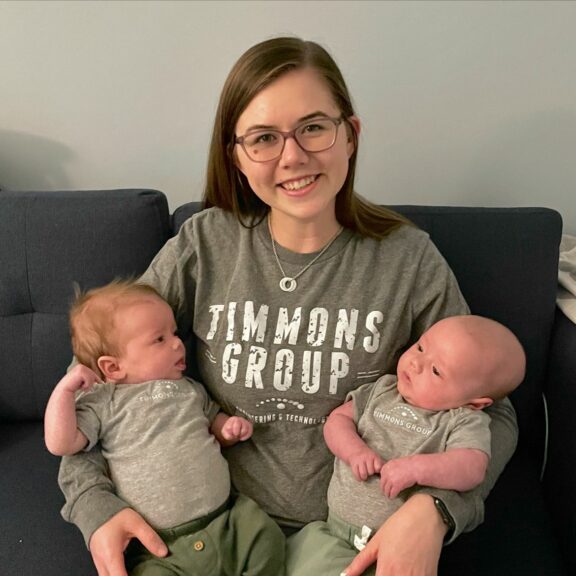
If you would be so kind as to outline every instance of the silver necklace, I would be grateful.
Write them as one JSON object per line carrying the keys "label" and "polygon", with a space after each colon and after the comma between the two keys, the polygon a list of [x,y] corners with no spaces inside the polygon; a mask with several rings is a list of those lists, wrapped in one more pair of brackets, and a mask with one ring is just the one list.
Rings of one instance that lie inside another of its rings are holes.
{"label": "silver necklace", "polygon": [[275,241],[272,230],[270,219],[268,216],[268,226],[271,238],[272,247],[276,262],[283,276],[279,283],[279,287],[286,292],[292,292],[297,288],[297,284],[296,280],[324,254],[339,236],[343,229],[341,226],[339,229],[326,245],[307,265],[294,276],[292,277],[287,276],[282,266],[276,251]]}

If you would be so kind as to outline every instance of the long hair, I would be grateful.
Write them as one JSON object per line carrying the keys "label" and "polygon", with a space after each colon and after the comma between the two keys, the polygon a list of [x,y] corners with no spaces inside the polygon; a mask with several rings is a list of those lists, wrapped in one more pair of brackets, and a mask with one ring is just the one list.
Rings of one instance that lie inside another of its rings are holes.
{"label": "long hair", "polygon": [[[246,178],[236,166],[234,160],[235,127],[240,116],[255,96],[281,76],[293,70],[308,68],[315,70],[327,85],[345,120],[355,114],[351,98],[342,74],[330,54],[320,44],[291,37],[278,37],[257,44],[244,53],[232,68],[224,84],[217,109],[209,152],[205,191],[203,202],[205,208],[215,206],[234,213],[244,226],[253,226],[260,222],[270,209],[251,189]],[[358,149],[358,136],[352,125],[347,121],[347,128],[354,142],[354,151],[350,157],[347,177],[336,197],[336,218],[341,225],[364,236],[380,238],[399,226],[409,222],[403,216],[369,202],[354,192],[354,182]]]}

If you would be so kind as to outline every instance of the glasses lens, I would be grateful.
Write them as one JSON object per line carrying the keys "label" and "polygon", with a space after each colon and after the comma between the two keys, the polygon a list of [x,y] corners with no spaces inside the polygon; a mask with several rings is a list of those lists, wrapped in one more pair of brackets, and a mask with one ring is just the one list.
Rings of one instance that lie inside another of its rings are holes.
{"label": "glasses lens", "polygon": [[331,120],[325,119],[318,119],[304,124],[296,129],[295,138],[303,149],[310,152],[317,152],[325,150],[331,147],[335,141],[337,129],[337,124]]}
{"label": "glasses lens", "polygon": [[274,131],[260,131],[249,134],[244,137],[244,147],[249,157],[255,161],[260,161],[262,162],[270,160],[280,155],[283,145],[283,135]]}

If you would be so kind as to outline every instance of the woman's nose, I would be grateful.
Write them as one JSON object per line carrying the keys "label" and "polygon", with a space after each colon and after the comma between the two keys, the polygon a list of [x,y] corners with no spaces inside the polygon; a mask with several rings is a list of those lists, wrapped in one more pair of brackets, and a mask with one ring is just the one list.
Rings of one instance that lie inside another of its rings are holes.
{"label": "woman's nose", "polygon": [[290,137],[285,139],[284,147],[281,158],[281,165],[286,166],[296,163],[305,163],[308,159],[308,154],[298,143],[294,137]]}

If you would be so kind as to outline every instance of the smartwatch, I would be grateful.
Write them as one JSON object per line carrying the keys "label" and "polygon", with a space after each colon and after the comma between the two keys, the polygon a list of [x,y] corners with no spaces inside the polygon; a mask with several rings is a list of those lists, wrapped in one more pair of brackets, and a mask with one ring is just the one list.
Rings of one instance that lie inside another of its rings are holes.
{"label": "smartwatch", "polygon": [[448,530],[445,538],[447,539],[451,536],[455,529],[455,522],[453,518],[448,511],[443,501],[437,497],[433,497],[433,501],[435,506],[443,521],[448,528]]}

